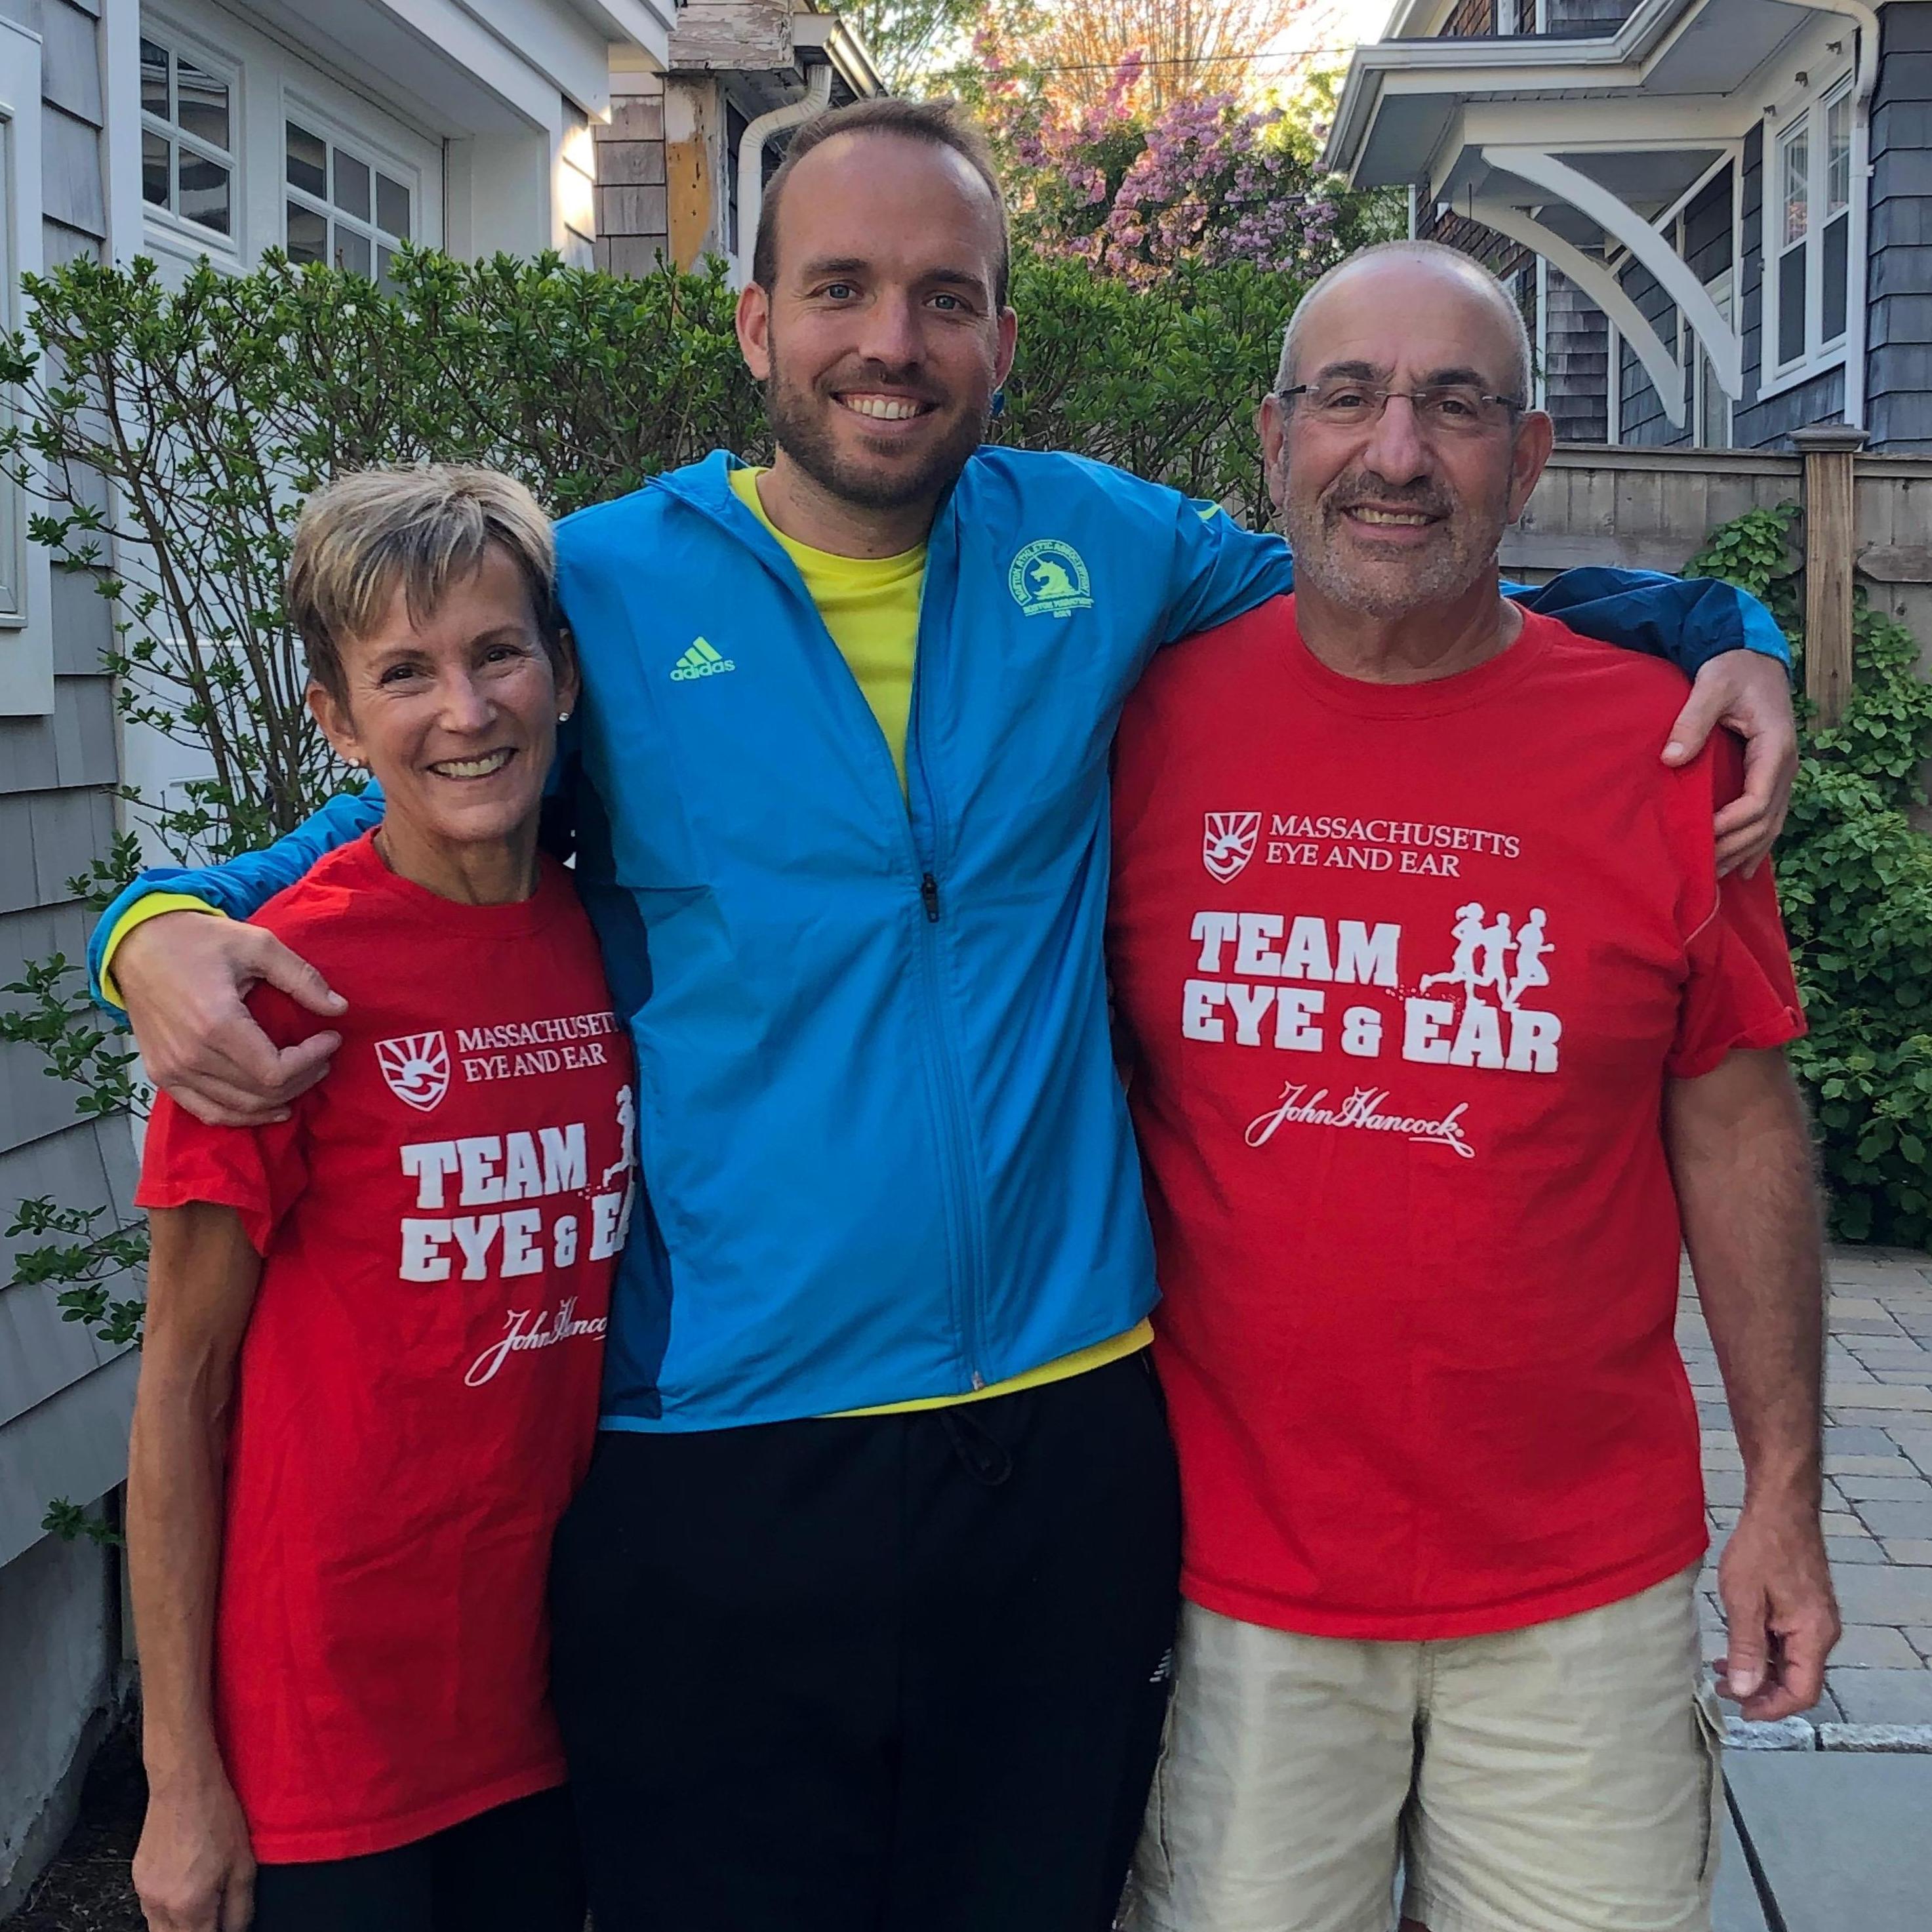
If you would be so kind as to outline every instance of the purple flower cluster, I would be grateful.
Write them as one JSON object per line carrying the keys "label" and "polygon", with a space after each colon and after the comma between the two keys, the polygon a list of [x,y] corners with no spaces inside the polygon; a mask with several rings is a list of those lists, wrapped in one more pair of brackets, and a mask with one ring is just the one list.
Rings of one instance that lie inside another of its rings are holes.
{"label": "purple flower cluster", "polygon": [[1212,266],[1237,260],[1305,278],[1318,274],[1340,255],[1336,230],[1342,212],[1331,189],[1289,142],[1289,118],[1280,109],[1247,110],[1228,94],[1176,100],[1151,116],[1138,112],[1135,104],[1145,71],[1145,55],[1138,50],[1121,59],[1100,100],[1085,107],[1066,107],[1004,65],[988,34],[975,48],[985,74],[985,111],[1013,166],[1016,230],[1041,255],[1079,259],[1131,285],[1150,286],[1185,262]]}

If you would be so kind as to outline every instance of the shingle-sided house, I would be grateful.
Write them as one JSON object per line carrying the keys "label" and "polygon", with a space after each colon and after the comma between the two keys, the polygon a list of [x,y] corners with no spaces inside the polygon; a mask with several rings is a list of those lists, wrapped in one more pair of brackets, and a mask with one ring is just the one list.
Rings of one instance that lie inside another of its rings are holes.
{"label": "shingle-sided house", "polygon": [[1328,142],[1327,162],[1357,184],[1408,187],[1414,230],[1466,246],[1517,281],[1535,322],[1540,382],[1564,440],[1634,445],[1780,448],[1800,427],[1838,421],[1867,431],[1875,450],[1932,454],[1932,6],[1922,0],[1401,0],[1385,40],[1355,53]]}
{"label": "shingle-sided house", "polygon": [[[554,248],[587,265],[595,232],[592,124],[608,115],[612,69],[666,64],[675,0],[0,0],[0,301],[17,323],[20,272],[80,257],[248,267],[269,246],[379,274],[399,242],[430,242],[460,256]],[[0,1917],[4,1917],[70,1822],[80,1773],[118,1688],[124,1653],[118,1564],[112,1552],[42,1534],[50,1498],[92,1503],[122,1481],[135,1364],[60,1318],[50,1288],[8,1284],[20,1241],[0,1239]],[[128,767],[102,661],[111,614],[86,580],[53,573],[25,541],[26,502],[16,484],[0,479],[0,983],[56,950],[79,956],[89,917],[66,883],[105,848],[116,824],[112,788]],[[0,1046],[0,1228],[20,1198],[46,1195],[75,1208],[128,1201],[133,1155],[124,1123],[82,1123],[29,1048]]]}

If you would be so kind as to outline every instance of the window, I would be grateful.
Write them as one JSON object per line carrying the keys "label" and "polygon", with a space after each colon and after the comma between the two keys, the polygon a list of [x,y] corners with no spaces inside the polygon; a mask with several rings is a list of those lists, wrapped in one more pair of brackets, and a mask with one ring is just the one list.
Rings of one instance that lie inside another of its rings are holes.
{"label": "window", "polygon": [[140,44],[140,79],[142,113],[142,197],[147,204],[205,230],[224,236],[232,236],[235,167],[231,82],[165,44],[143,36]]}
{"label": "window", "polygon": [[1780,221],[1776,273],[1778,296],[1776,311],[1774,360],[1780,366],[1802,358],[1804,354],[1810,204],[1809,129],[1802,122],[1781,137],[1779,143]]}
{"label": "window", "polygon": [[1846,328],[1849,286],[1849,237],[1851,194],[1852,99],[1849,88],[1841,92],[1826,108],[1826,180],[1821,253],[1822,341],[1828,344],[1844,337]]}
{"label": "window", "polygon": [[[17,329],[22,322],[20,277],[42,268],[42,141],[41,49],[38,37],[0,19],[0,326]],[[28,520],[34,505],[15,463],[0,474],[0,717],[44,716],[53,710],[54,689],[50,569],[46,549],[26,541]],[[14,397],[10,389],[0,389],[0,422],[10,421]],[[38,460],[29,456],[25,466],[32,471]]]}
{"label": "window", "polygon": [[389,269],[397,248],[412,236],[411,188],[308,121],[290,118],[285,122],[286,248],[292,262],[327,264],[376,280],[386,290],[394,288]]}
{"label": "window", "polygon": [[1852,98],[1848,78],[1821,97],[1815,97],[1778,136],[1768,164],[1766,249],[1765,358],[1767,376],[1800,375],[1842,344],[1846,334],[1852,269],[1850,246],[1852,192]]}

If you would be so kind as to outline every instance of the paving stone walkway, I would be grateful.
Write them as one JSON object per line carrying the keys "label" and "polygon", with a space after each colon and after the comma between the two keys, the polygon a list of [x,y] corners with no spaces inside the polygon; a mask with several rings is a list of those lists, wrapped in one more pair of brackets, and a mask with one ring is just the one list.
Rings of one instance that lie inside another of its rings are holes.
{"label": "paving stone walkway", "polygon": [[[1847,1246],[1831,1254],[1832,1300],[1826,1385],[1825,1528],[1845,1631],[1828,1672],[1826,1696],[1812,1720],[1858,1725],[1932,1726],[1932,1254]],[[1714,1542],[1700,1598],[1707,1657],[1722,1654],[1724,1631],[1715,1594],[1715,1558],[1742,1502],[1743,1472],[1712,1345],[1691,1290],[1686,1268],[1678,1335],[1700,1406],[1707,1494]]]}

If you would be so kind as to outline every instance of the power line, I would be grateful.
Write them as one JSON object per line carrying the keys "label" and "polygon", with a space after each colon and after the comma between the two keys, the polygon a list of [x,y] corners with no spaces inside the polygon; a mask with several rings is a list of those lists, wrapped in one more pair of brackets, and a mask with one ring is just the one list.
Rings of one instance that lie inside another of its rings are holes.
{"label": "power line", "polygon": [[[1144,60],[1138,64],[1141,68],[1249,62],[1267,60],[1292,60],[1316,54],[1352,52],[1366,42],[1352,42],[1274,50],[1266,49],[1174,56]],[[1126,56],[1118,60],[1045,64],[1028,62],[1013,71],[1039,74],[1090,71],[1115,71],[1124,64]]]}

